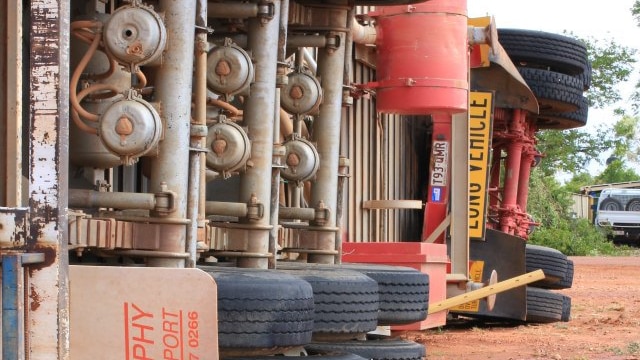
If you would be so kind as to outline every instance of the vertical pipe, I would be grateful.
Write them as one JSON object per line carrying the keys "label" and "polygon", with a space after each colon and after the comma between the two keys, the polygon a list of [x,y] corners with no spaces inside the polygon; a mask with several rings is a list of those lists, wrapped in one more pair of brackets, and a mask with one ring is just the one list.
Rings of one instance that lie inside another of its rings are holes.
{"label": "vertical pipe", "polygon": [[520,109],[514,109],[513,116],[510,126],[510,132],[517,137],[515,138],[507,146],[508,153],[507,154],[504,189],[503,207],[509,208],[513,208],[517,203],[518,180],[522,158],[523,144],[521,140],[522,136],[522,121],[523,111]]}
{"label": "vertical pipe", "polygon": [[[167,30],[167,45],[162,64],[157,73],[156,89],[157,99],[162,105],[162,116],[164,125],[164,140],[159,143],[159,155],[152,159],[151,166],[150,188],[152,192],[159,191],[166,184],[167,190],[175,192],[175,211],[167,215],[168,218],[179,218],[184,219],[186,215],[189,166],[189,139],[191,108],[195,25],[196,0],[181,1],[161,0],[159,6],[165,14],[165,23]],[[177,227],[174,231],[165,232],[158,250],[173,252],[184,252],[186,244],[186,228]],[[184,267],[185,263],[184,259],[150,258],[147,263],[149,266],[168,267]]]}
{"label": "vertical pipe", "polygon": [[[317,143],[317,149],[321,160],[311,192],[311,207],[317,207],[320,202],[324,202],[325,206],[329,208],[331,214],[324,227],[335,227],[336,220],[340,135],[342,106],[343,71],[345,58],[345,34],[340,32],[340,46],[336,48],[320,48],[318,56],[318,76],[322,79],[323,95],[323,102],[320,107],[318,119],[314,125],[314,138]],[[318,250],[335,250],[335,234],[330,232],[318,232]],[[333,255],[309,254],[309,262],[333,263],[335,259]],[[339,11],[342,18],[346,18],[347,10]]]}
{"label": "vertical pipe", "polygon": [[26,248],[27,252],[42,252],[46,254],[45,263],[34,266],[30,272],[29,294],[31,303],[29,319],[25,326],[27,347],[26,357],[30,359],[69,359],[69,296],[67,231],[68,151],[69,137],[68,133],[69,105],[69,33],[70,5],[68,1],[31,1],[28,11],[29,45],[30,59],[22,59],[24,64],[29,64],[28,77],[29,83],[25,85],[28,90],[29,150],[29,187],[30,227]]}
{"label": "vertical pipe", "polygon": [[[251,157],[252,165],[240,176],[240,201],[249,203],[251,198],[255,196],[258,202],[264,205],[264,214],[271,214],[271,190],[274,125],[277,118],[274,116],[278,44],[280,1],[275,1],[275,7],[274,20],[263,23],[262,19],[255,18],[249,19],[249,32],[248,47],[255,61],[255,80],[250,89],[250,94],[245,103],[244,121],[249,130],[249,135],[252,141]],[[263,230],[270,227],[271,221],[267,215],[261,219],[245,223],[256,228],[247,249],[248,252],[267,253],[269,245],[269,230]],[[268,268],[268,260],[264,258],[238,258],[238,266],[247,267]]]}
{"label": "vertical pipe", "polygon": [[526,113],[520,109],[515,109],[510,124],[510,133],[514,138],[510,138],[510,143],[506,146],[507,150],[507,155],[505,172],[504,189],[502,208],[506,210],[501,215],[500,224],[501,222],[501,230],[506,233],[512,234],[516,224],[515,213],[517,206],[518,182],[519,180],[523,149],[524,145],[522,141],[523,137],[523,120]]}
{"label": "vertical pipe", "polygon": [[[196,264],[197,258],[197,244],[199,220],[202,216],[198,209],[204,207],[204,201],[202,201],[200,188],[205,186],[201,179],[204,172],[201,166],[204,158],[203,143],[206,138],[197,132],[191,131],[191,145],[193,149],[189,155],[189,170],[187,200],[187,216],[190,222],[186,232],[187,250],[189,256],[184,267],[194,268]],[[195,38],[195,48],[194,103],[194,126],[199,129],[206,126],[206,100],[207,90],[206,86],[207,56],[206,22],[207,0],[198,0],[196,10],[196,25],[200,29]]]}
{"label": "vertical pipe", "polygon": [[[204,105],[196,105],[196,114],[195,119],[198,125],[206,126],[206,94],[207,96],[206,79],[207,53],[205,52],[207,48],[207,33],[204,30],[196,35],[197,42],[198,46],[203,46],[203,48],[199,49],[197,61],[201,61],[199,70],[195,73],[204,72],[201,76],[196,75],[196,81],[200,81],[196,86],[197,91],[202,91],[200,101],[204,101]],[[206,153],[201,153],[199,158],[200,160],[200,181],[198,207],[198,228],[204,228],[206,222],[205,217],[206,213],[205,209],[206,195]],[[206,14],[208,10],[208,4],[207,0],[198,0],[200,5],[197,11],[196,22],[206,29],[207,26],[207,18]],[[206,137],[201,139],[200,144],[200,148],[206,148]],[[195,101],[198,103],[198,99]]]}

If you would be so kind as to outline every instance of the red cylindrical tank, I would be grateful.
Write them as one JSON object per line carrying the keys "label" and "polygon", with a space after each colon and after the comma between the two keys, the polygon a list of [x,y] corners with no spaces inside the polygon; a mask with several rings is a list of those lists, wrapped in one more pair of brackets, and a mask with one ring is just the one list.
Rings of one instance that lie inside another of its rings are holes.
{"label": "red cylindrical tank", "polygon": [[467,109],[469,88],[468,75],[467,7],[467,0],[432,0],[424,3],[410,5],[383,7],[371,14],[377,18],[377,80],[376,87],[378,111],[401,114],[463,113]]}

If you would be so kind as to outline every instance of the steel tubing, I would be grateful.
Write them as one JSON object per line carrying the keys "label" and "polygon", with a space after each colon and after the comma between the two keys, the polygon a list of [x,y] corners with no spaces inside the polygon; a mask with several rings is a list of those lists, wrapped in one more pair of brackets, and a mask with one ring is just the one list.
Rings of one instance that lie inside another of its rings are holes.
{"label": "steel tubing", "polygon": [[291,48],[308,47],[316,47],[321,48],[326,46],[327,42],[327,37],[320,35],[294,35],[290,34],[287,38],[287,46]]}
{"label": "steel tubing", "polygon": [[208,17],[215,18],[239,18],[237,19],[256,17],[258,14],[259,8],[257,3],[226,2],[211,2],[208,8],[207,13]]}
{"label": "steel tubing", "polygon": [[[345,59],[344,33],[340,33],[340,45],[337,49],[320,48],[318,58],[318,76],[322,78],[324,99],[320,107],[318,119],[314,125],[314,139],[317,143],[317,149],[321,160],[311,192],[311,207],[317,207],[322,201],[332,214],[323,226],[328,227],[335,227],[336,221],[339,158],[340,134],[342,103],[343,70]],[[318,250],[335,250],[335,234],[330,232],[319,232]],[[309,254],[309,262],[326,263],[330,264],[335,262],[334,256],[318,254]],[[341,15],[346,18],[348,11],[344,10]]]}
{"label": "steel tubing", "polygon": [[155,195],[146,193],[112,192],[100,192],[91,190],[77,189],[69,189],[69,207],[88,208],[102,208],[127,209],[132,209],[153,210],[156,206],[156,202]]}
{"label": "steel tubing", "polygon": [[[245,103],[244,120],[245,126],[249,128],[252,142],[251,157],[252,164],[240,177],[240,200],[249,203],[254,196],[264,207],[264,214],[271,214],[271,188],[274,124],[277,119],[274,115],[276,106],[275,100],[279,25],[280,7],[280,1],[276,1],[274,19],[266,23],[254,18],[249,19],[248,48],[255,60],[255,80],[250,89],[250,94]],[[258,232],[259,236],[252,239],[246,251],[258,253],[267,253],[269,245],[269,230]],[[239,258],[238,267],[268,268],[268,259],[263,258]],[[270,227],[269,215],[257,220],[242,219],[243,223],[261,228]]]}
{"label": "steel tubing", "polygon": [[207,215],[231,216],[236,217],[242,218],[247,216],[248,211],[247,204],[243,203],[224,202],[212,201],[207,201],[205,204],[205,211]]}
{"label": "steel tubing", "polygon": [[[189,165],[189,148],[192,88],[194,43],[196,10],[196,0],[181,1],[161,0],[159,4],[160,11],[164,12],[167,31],[167,47],[164,54],[162,64],[156,75],[156,98],[162,105],[162,116],[164,125],[164,139],[159,144],[159,155],[151,160],[150,191],[158,191],[166,184],[167,190],[175,192],[175,211],[165,216],[181,218],[186,218]],[[167,233],[161,241],[159,250],[169,252],[184,252],[186,245],[186,227],[179,231]],[[148,262],[148,266],[177,267],[184,267],[185,259],[165,259],[151,258]]]}
{"label": "steel tubing", "polygon": [[281,219],[285,219],[306,220],[311,221],[315,219],[315,209],[311,208],[306,208],[284,207],[280,207],[279,212],[279,216]]}

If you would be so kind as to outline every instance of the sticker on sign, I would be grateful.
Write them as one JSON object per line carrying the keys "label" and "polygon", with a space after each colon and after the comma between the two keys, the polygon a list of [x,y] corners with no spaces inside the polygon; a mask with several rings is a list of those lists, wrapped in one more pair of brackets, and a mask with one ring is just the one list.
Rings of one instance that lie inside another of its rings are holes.
{"label": "sticker on sign", "polygon": [[71,330],[70,347],[71,359],[106,359],[143,360],[160,359],[183,360],[218,359],[216,288],[214,280],[202,270],[194,269],[145,268],[81,266],[70,266],[70,288]]}

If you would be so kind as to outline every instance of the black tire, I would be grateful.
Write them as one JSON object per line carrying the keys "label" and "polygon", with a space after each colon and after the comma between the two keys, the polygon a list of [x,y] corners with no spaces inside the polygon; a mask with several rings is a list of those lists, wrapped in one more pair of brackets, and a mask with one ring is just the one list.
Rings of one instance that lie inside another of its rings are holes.
{"label": "black tire", "polygon": [[563,295],[543,289],[532,287],[527,287],[527,310],[526,321],[532,323],[547,323],[560,321],[562,317],[563,307]]}
{"label": "black tire", "polygon": [[583,82],[583,90],[586,91],[590,89],[592,82],[592,66],[590,61],[587,61],[587,66],[585,70],[580,76]]}
{"label": "black tire", "polygon": [[429,286],[429,276],[409,267],[392,266],[373,264],[358,264],[354,263],[335,265],[328,265],[284,262],[278,264],[278,268],[285,269],[320,268],[329,270],[334,269],[345,269],[359,272],[375,280],[378,284],[379,300],[378,325],[396,325],[417,322],[426,319],[428,310]]}
{"label": "black tire", "polygon": [[291,275],[266,270],[201,267],[204,271],[210,274],[216,282],[218,291],[218,339],[221,350],[227,349],[266,348],[278,348],[305,345],[311,341],[313,327],[314,311],[313,290],[309,283]]}
{"label": "black tire", "polygon": [[314,351],[342,351],[352,353],[368,359],[377,360],[421,360],[426,357],[426,349],[424,345],[410,341],[398,339],[370,339],[365,341],[357,341],[357,340],[342,342],[320,343],[315,342],[305,347],[306,349]]}
{"label": "black tire", "polygon": [[612,211],[622,211],[623,209],[622,203],[617,199],[609,197],[602,200],[599,205],[599,210]]}
{"label": "black tire", "polygon": [[578,110],[572,112],[548,113],[537,116],[536,123],[538,129],[556,129],[563,130],[581,127],[586,125],[588,120],[588,101],[586,97],[582,97]]}
{"label": "black tire", "polygon": [[299,270],[278,270],[298,277],[308,282],[313,290],[315,309],[313,332],[314,336],[321,334],[358,334],[365,333],[375,330],[377,326],[379,305],[378,285],[374,280],[360,273],[354,271],[342,270],[329,271],[321,269],[301,269]]}
{"label": "black tire", "polygon": [[573,280],[574,274],[574,264],[572,260],[568,259],[567,262],[567,269],[565,275],[563,279],[555,283],[551,284],[547,284],[547,286],[542,285],[541,287],[549,289],[557,289],[555,290],[563,289],[567,289],[572,287]]}
{"label": "black tire", "polygon": [[572,112],[578,110],[582,100],[583,85],[581,79],[576,77],[560,73],[542,69],[520,67],[518,70],[538,100],[539,106],[540,114],[563,112]]}
{"label": "black tire", "polygon": [[551,286],[564,279],[567,271],[567,257],[559,251],[551,248],[531,244],[527,244],[525,249],[526,271],[529,272],[542,269],[545,274],[545,279],[532,284],[532,286],[543,287]]}
{"label": "black tire", "polygon": [[561,321],[566,322],[570,321],[571,315],[571,299],[569,296],[563,295],[563,303],[562,308]]}
{"label": "black tire", "polygon": [[577,39],[561,35],[538,31],[515,29],[498,29],[498,40],[505,50],[511,59],[516,65],[548,68],[552,70],[572,75],[579,75],[584,73],[587,69],[588,65],[587,50],[585,45]]}
{"label": "black tire", "polygon": [[627,211],[640,211],[640,198],[631,198],[627,203],[625,209]]}
{"label": "black tire", "polygon": [[304,360],[367,360],[360,356],[353,354],[348,353],[326,352],[322,352],[320,353],[310,353],[306,355],[302,356],[271,356],[241,357],[228,357],[221,359],[224,360],[288,360],[293,360],[297,359]]}

